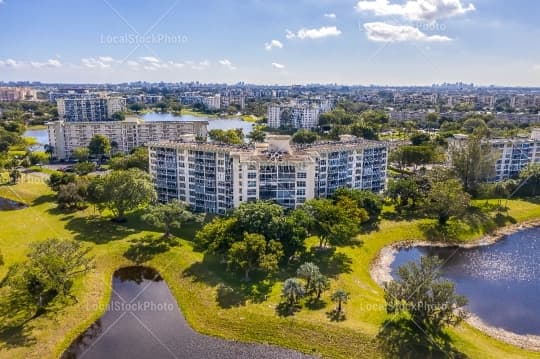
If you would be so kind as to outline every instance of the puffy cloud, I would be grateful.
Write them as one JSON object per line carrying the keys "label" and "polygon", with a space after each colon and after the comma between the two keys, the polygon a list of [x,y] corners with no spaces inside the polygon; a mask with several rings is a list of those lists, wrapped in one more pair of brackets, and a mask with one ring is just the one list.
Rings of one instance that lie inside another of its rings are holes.
{"label": "puffy cloud", "polygon": [[62,66],[62,64],[59,60],[55,59],[50,59],[45,62],[37,62],[31,61],[30,63],[31,67],[36,68],[58,68]]}
{"label": "puffy cloud", "polygon": [[162,62],[157,58],[152,56],[144,56],[146,57],[141,57],[140,60],[147,63],[158,63]]}
{"label": "puffy cloud", "polygon": [[230,60],[226,59],[222,59],[224,60],[219,60],[219,64],[220,64],[230,70],[236,70],[236,69],[235,65],[234,67]]}
{"label": "puffy cloud", "polygon": [[329,27],[322,27],[318,29],[309,29],[303,28],[298,31],[296,35],[299,39],[317,39],[334,36],[339,36],[342,32],[334,26]]}
{"label": "puffy cloud", "polygon": [[283,44],[280,41],[276,40],[271,40],[270,42],[266,43],[265,44],[265,48],[267,51],[271,51],[274,48],[283,48]]}
{"label": "puffy cloud", "polygon": [[431,22],[439,19],[452,17],[464,14],[475,10],[475,6],[471,3],[465,6],[461,0],[408,0],[403,4],[393,4],[388,0],[360,0],[356,6],[356,10],[360,12],[372,12],[378,16],[401,16],[409,20],[418,21],[427,21]]}
{"label": "puffy cloud", "polygon": [[286,29],[286,38],[290,40],[290,39],[294,39],[296,36],[296,34],[288,29]]}
{"label": "puffy cloud", "polygon": [[274,62],[271,64],[273,68],[278,69],[284,69],[285,67],[285,65],[278,63]]}
{"label": "puffy cloud", "polygon": [[13,59],[7,58],[9,59],[4,60],[0,60],[0,67],[5,67],[16,68],[21,66],[23,64]]}
{"label": "puffy cloud", "polygon": [[[102,69],[106,69],[111,68],[111,61],[105,61],[101,60],[101,57],[97,58],[82,58],[81,61],[82,65],[85,67],[93,69],[95,68]],[[104,58],[108,59],[107,57]]]}
{"label": "puffy cloud", "polygon": [[325,16],[324,17],[331,19],[336,19],[337,17],[335,13],[327,13],[323,15]]}
{"label": "puffy cloud", "polygon": [[415,27],[403,25],[393,25],[382,22],[373,22],[364,24],[365,31],[369,40],[379,42],[404,42],[411,41],[434,42],[447,42],[452,40],[450,37],[435,35],[431,36],[427,35]]}

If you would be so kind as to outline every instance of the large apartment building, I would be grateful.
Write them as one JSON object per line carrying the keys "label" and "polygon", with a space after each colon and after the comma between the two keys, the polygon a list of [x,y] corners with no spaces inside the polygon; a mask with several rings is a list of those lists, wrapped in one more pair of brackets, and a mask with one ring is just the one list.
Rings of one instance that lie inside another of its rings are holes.
{"label": "large apartment building", "polygon": [[197,137],[206,138],[208,121],[174,121],[146,122],[136,118],[129,118],[124,121],[78,122],[70,122],[60,121],[48,123],[49,144],[53,147],[53,155],[58,161],[72,158],[74,149],[78,148],[87,147],[94,136],[100,134],[109,138],[110,142],[115,144],[116,151],[123,153],[128,153],[133,149],[153,141],[168,140],[175,140],[186,134],[192,134]]}
{"label": "large apartment building", "polygon": [[23,87],[0,87],[0,102],[26,101],[33,101],[37,100],[37,92],[35,89]]}
{"label": "large apartment building", "polygon": [[319,106],[308,104],[293,104],[291,105],[270,105],[267,112],[268,122],[268,126],[272,128],[310,129],[316,128],[318,126],[319,116],[321,111]]}
{"label": "large apartment building", "polygon": [[57,98],[57,106],[60,119],[69,122],[96,122],[112,120],[113,115],[118,112],[122,112],[126,110],[126,99],[119,97],[111,97],[92,95],[88,95],[86,96],[78,96],[62,98]]}
{"label": "large apartment building", "polygon": [[[487,180],[490,182],[501,182],[511,178],[515,178],[526,168],[532,164],[540,164],[540,129],[534,129],[530,137],[527,138],[523,137],[510,138],[490,139],[489,142],[497,160],[495,166],[492,177]],[[463,146],[468,139],[466,135],[456,135],[449,142],[450,146]]]}
{"label": "large apartment building", "polygon": [[313,198],[326,197],[332,195],[337,188],[348,187],[379,192],[385,189],[388,151],[386,143],[361,139],[351,136],[343,136],[341,141],[323,142],[300,146],[291,145],[289,136],[269,136],[266,143],[254,146],[250,145],[235,146],[220,144],[196,142],[192,136],[186,136],[179,141],[162,141],[149,144],[150,170],[161,202],[166,202],[176,199],[186,202],[199,212],[222,213],[245,202],[260,200],[273,201],[287,208],[294,208]]}

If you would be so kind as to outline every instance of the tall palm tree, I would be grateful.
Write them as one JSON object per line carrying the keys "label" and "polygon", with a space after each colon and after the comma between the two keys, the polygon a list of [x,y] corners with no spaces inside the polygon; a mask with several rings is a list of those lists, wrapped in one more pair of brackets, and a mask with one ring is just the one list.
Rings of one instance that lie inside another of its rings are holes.
{"label": "tall palm tree", "polygon": [[306,287],[308,291],[311,289],[310,284],[313,278],[320,274],[320,271],[318,266],[311,262],[307,262],[303,264],[297,269],[297,275],[298,277],[306,280]]}
{"label": "tall palm tree", "polygon": [[319,273],[319,274],[313,277],[310,284],[310,291],[312,291],[316,293],[316,300],[320,300],[322,293],[327,290],[330,289],[330,283],[329,279],[325,276]]}
{"label": "tall palm tree", "polygon": [[289,304],[292,305],[296,304],[299,299],[305,294],[305,289],[300,279],[296,278],[288,278],[284,283],[282,290],[282,296],[286,298]]}
{"label": "tall palm tree", "polygon": [[342,304],[346,304],[347,302],[350,298],[349,293],[342,289],[339,289],[333,293],[331,298],[333,302],[337,303],[336,313],[341,315],[342,311]]}

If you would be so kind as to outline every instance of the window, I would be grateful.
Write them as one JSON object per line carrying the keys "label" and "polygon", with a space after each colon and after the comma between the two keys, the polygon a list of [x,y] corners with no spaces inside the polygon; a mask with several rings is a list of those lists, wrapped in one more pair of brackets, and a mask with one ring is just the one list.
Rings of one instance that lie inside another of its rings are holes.
{"label": "window", "polygon": [[307,173],[303,172],[298,172],[297,174],[297,178],[302,179],[308,178],[307,177]]}
{"label": "window", "polygon": [[304,181],[297,181],[297,187],[306,187],[306,182]]}

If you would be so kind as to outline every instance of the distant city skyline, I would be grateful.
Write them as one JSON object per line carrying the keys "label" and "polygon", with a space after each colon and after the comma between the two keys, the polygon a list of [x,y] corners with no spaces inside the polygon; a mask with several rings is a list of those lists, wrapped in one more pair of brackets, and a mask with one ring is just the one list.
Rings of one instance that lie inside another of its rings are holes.
{"label": "distant city skyline", "polygon": [[150,2],[139,0],[112,0],[80,1],[54,0],[30,1],[0,0],[0,21],[3,25],[0,35],[0,81],[38,81],[56,83],[113,83],[143,81],[226,83],[280,84],[335,83],[353,85],[430,85],[435,83],[458,82],[505,86],[540,86],[540,48],[535,45],[540,37],[537,15],[540,11],[540,3],[532,0],[513,2],[493,0],[310,0],[265,2],[261,0],[227,1],[162,0]]}

